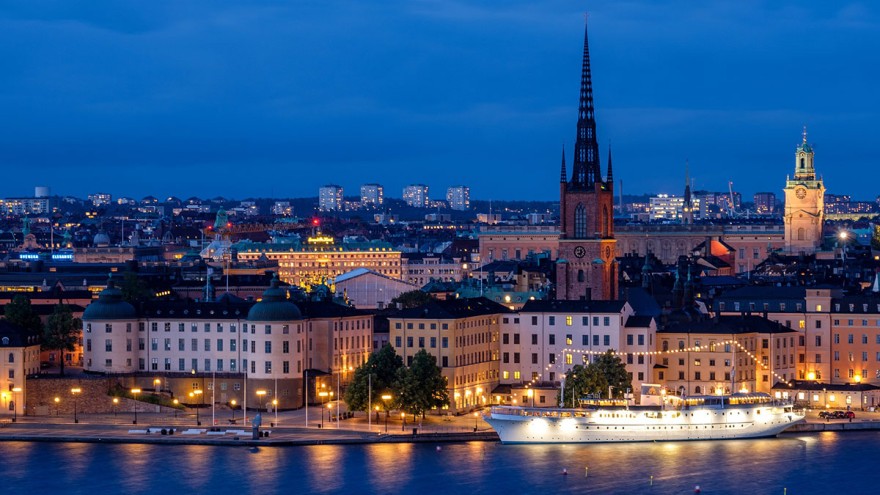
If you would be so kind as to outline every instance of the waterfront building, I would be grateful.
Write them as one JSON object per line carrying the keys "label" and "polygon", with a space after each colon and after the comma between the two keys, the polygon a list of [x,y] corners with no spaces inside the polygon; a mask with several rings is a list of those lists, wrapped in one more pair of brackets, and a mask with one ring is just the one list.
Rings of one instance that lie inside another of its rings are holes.
{"label": "waterfront building", "polygon": [[390,343],[407,366],[411,364],[414,354],[423,349],[436,358],[442,374],[447,379],[451,413],[466,411],[489,404],[490,394],[499,383],[499,335],[501,331],[501,316],[511,313],[505,307],[484,298],[431,301],[425,306],[403,310],[388,318],[390,329]]}
{"label": "waterfront building", "polygon": [[[206,390],[214,380],[219,379],[214,401],[226,404],[233,399],[256,408],[259,399],[256,390],[265,390],[269,402],[276,393],[280,408],[301,407],[307,385],[310,404],[318,401],[316,392],[320,384],[329,387],[346,382],[354,368],[364,363],[372,349],[372,316],[365,312],[328,301],[291,302],[288,290],[281,288],[276,278],[256,304],[224,294],[216,301],[151,301],[137,309],[123,300],[120,291],[111,280],[98,300],[89,305],[83,314],[84,368],[88,372],[112,375],[124,386],[151,385],[154,379],[162,380],[162,389],[185,399],[194,388]],[[201,401],[210,402],[210,397],[202,393]]]}
{"label": "waterfront building", "polygon": [[40,369],[41,333],[27,331],[8,322],[4,319],[0,319],[0,380],[4,381],[0,389],[0,402],[2,406],[0,410],[0,415],[8,418],[26,414],[24,406],[27,392],[26,376],[38,374]]}
{"label": "waterfront building", "polygon": [[381,206],[384,202],[384,189],[382,185],[378,184],[363,184],[360,189],[361,206]]}
{"label": "waterfront building", "polygon": [[796,331],[760,316],[752,315],[737,315],[712,318],[683,319],[657,331],[657,340],[659,351],[655,382],[665,385],[667,389],[679,395],[728,394],[739,391],[770,393],[775,382],[795,379],[798,335]]}
{"label": "waterfront building", "polygon": [[812,254],[820,247],[822,240],[822,230],[824,222],[824,199],[825,187],[821,177],[817,178],[814,165],[814,152],[812,146],[807,143],[807,134],[804,128],[802,143],[797,146],[795,153],[795,172],[793,177],[787,176],[784,190],[785,198],[784,218],[785,232],[785,252],[791,254]]}
{"label": "waterfront building", "polygon": [[450,187],[447,189],[446,198],[449,208],[453,210],[464,211],[470,209],[469,188],[466,186],[459,185]]}
{"label": "waterfront building", "polygon": [[611,153],[609,148],[607,174],[603,180],[600,169],[587,31],[585,24],[584,45],[576,138],[571,179],[567,181],[565,155],[563,149],[560,183],[560,215],[561,219],[557,269],[557,299],[613,299],[617,297],[617,281],[616,242],[614,238],[613,208],[613,178]]}
{"label": "waterfront building", "polygon": [[404,187],[403,192],[403,199],[407,206],[421,208],[428,207],[429,202],[429,198],[428,194],[429,190],[428,186],[423,184],[415,184]]}
{"label": "waterfront building", "polygon": [[319,211],[339,211],[342,209],[343,193],[343,188],[339,185],[326,185],[319,188]]}

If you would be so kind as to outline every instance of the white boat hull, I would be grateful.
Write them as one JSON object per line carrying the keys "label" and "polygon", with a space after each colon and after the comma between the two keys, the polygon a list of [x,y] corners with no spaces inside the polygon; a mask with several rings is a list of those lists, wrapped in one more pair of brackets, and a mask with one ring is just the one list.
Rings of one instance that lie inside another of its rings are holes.
{"label": "white boat hull", "polygon": [[549,410],[509,407],[495,408],[484,418],[495,430],[503,443],[584,443],[673,441],[732,439],[773,437],[796,423],[803,421],[803,415],[792,412],[791,407],[763,405],[759,406],[723,408],[694,408],[678,410],[608,409],[593,411],[553,409]]}

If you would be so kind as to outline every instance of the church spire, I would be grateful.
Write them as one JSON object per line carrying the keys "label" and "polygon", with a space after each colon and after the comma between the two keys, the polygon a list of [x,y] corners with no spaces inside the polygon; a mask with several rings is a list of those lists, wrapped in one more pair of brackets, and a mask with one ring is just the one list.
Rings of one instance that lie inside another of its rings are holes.
{"label": "church spire", "polygon": [[587,26],[585,21],[584,46],[577,127],[577,136],[575,146],[575,153],[572,178],[570,184],[575,190],[587,190],[592,189],[597,181],[601,181],[596,133],[590,63]]}
{"label": "church spire", "polygon": [[567,180],[566,161],[565,156],[565,152],[564,143],[562,147],[561,171],[561,183],[565,183]]}
{"label": "church spire", "polygon": [[613,177],[612,160],[612,156],[611,147],[609,143],[608,152],[608,160],[607,171],[606,182],[608,185],[609,189],[613,188]]}

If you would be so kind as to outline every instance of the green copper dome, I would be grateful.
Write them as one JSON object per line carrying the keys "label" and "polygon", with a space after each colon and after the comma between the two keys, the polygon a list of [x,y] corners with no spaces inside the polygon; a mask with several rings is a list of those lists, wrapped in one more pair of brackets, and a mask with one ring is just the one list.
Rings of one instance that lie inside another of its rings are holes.
{"label": "green copper dome", "polygon": [[86,321],[135,319],[137,315],[135,308],[129,303],[123,300],[122,291],[115,284],[111,276],[107,284],[107,288],[100,293],[98,299],[87,306],[83,313],[82,320]]}
{"label": "green copper dome", "polygon": [[298,320],[302,318],[301,312],[298,307],[287,299],[287,295],[285,290],[279,288],[277,274],[273,278],[270,286],[263,294],[262,300],[251,307],[247,319],[251,321],[269,322]]}

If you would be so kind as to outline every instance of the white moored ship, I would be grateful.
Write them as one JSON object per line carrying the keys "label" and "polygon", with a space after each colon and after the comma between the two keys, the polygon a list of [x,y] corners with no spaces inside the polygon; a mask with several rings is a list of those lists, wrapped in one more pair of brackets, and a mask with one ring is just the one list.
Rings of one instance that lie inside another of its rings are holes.
{"label": "white moored ship", "polygon": [[648,392],[659,389],[659,386],[643,386],[642,405],[631,406],[622,401],[617,404],[607,401],[581,408],[543,408],[507,406],[494,406],[484,418],[498,434],[502,443],[569,443],[675,441],[754,438],[775,436],[793,424],[803,421],[804,415],[794,411],[792,403],[775,400],[765,393],[741,393],[729,395],[694,396],[683,398],[652,395]]}

